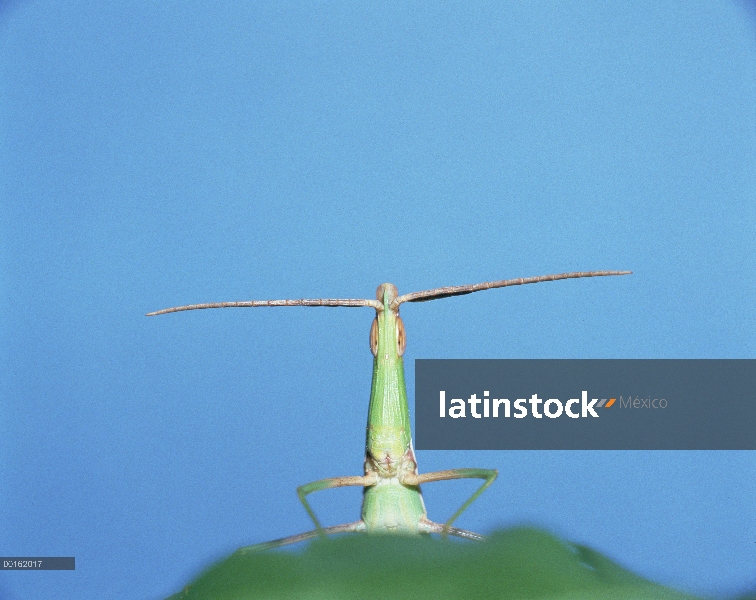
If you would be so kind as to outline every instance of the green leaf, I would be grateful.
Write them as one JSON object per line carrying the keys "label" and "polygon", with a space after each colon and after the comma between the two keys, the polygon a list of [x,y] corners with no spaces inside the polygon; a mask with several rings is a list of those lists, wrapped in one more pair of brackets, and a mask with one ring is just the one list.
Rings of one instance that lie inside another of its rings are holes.
{"label": "green leaf", "polygon": [[484,543],[464,543],[421,537],[351,535],[313,542],[303,552],[267,551],[249,554],[236,553],[208,570],[195,581],[168,600],[235,600],[265,598],[342,599],[471,599],[627,600],[656,599],[683,600],[692,597],[652,583],[628,571],[592,549],[563,542],[548,533],[533,528],[517,528],[496,532]]}

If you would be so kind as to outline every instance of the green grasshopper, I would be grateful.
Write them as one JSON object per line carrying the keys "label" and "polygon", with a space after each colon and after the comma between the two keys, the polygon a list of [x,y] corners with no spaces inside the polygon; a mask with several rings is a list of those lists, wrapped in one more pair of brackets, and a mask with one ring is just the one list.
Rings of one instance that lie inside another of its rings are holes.
{"label": "green grasshopper", "polygon": [[[315,525],[315,530],[241,549],[240,552],[257,551],[282,546],[329,534],[352,532],[450,535],[478,541],[485,539],[483,535],[451,526],[453,522],[491,485],[497,476],[496,469],[462,468],[419,474],[411,437],[410,418],[404,375],[403,359],[406,343],[405,329],[399,314],[399,306],[406,302],[420,302],[502,287],[573,278],[624,275],[631,271],[576,272],[482,283],[474,285],[445,287],[399,296],[394,284],[384,283],[377,288],[376,299],[318,299],[250,301],[197,304],[170,308],[150,313],[146,316],[190,310],[215,308],[297,306],[356,307],[368,306],[376,310],[370,333],[370,348],[374,358],[373,374],[367,424],[364,475],[322,479],[300,486],[297,491],[300,500]],[[361,519],[355,522],[322,528],[306,497],[316,491],[345,486],[360,486],[364,488]],[[461,507],[442,525],[428,519],[420,488],[423,483],[464,478],[484,479],[483,483]]]}

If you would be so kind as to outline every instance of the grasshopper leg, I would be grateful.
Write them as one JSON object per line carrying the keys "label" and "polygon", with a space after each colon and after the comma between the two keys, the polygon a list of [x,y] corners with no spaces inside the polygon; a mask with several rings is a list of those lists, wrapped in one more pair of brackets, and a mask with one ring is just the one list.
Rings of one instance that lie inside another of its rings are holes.
{"label": "grasshopper leg", "polygon": [[365,523],[361,520],[352,523],[342,524],[314,530],[283,538],[241,548],[236,551],[236,554],[247,554],[277,548],[283,546],[297,543],[317,537],[320,535],[327,535],[340,533],[361,532],[365,531]]}
{"label": "grasshopper leg", "polygon": [[321,525],[314,512],[307,501],[306,496],[314,492],[338,487],[353,486],[360,486],[364,487],[374,485],[377,481],[377,477],[373,474],[364,476],[352,476],[329,478],[315,481],[301,486],[297,488],[297,493],[299,498],[308,514],[314,523],[316,527],[315,533],[325,536],[328,528],[324,529]]}
{"label": "grasshopper leg", "polygon": [[446,525],[438,523],[425,519],[419,523],[419,531],[422,533],[435,533],[443,535],[450,535],[465,539],[477,541],[485,541],[486,536],[470,531],[454,527],[447,527]]}
{"label": "grasshopper leg", "polygon": [[[410,485],[414,486],[429,482],[458,479],[473,478],[477,478],[485,480],[481,486],[473,494],[447,521],[442,527],[442,531],[438,532],[445,536],[450,533],[459,537],[469,537],[469,536],[452,533],[452,524],[470,505],[479,496],[491,485],[498,475],[498,471],[494,469],[484,469],[462,468],[431,472],[417,475],[413,474],[406,475],[401,482],[405,485]],[[473,534],[464,530],[457,530],[466,534]],[[482,538],[478,533],[472,535]]]}

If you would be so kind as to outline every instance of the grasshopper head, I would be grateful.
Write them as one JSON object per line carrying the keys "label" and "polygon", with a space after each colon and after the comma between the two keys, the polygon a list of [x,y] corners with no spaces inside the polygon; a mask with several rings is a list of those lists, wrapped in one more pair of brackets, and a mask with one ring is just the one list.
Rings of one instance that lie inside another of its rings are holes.
{"label": "grasshopper head", "polygon": [[[370,347],[373,355],[377,356],[381,344],[395,343],[396,354],[401,357],[404,353],[406,346],[406,336],[403,322],[399,315],[399,309],[390,307],[392,303],[398,296],[398,290],[392,283],[383,283],[376,289],[376,299],[383,304],[383,311],[379,310],[377,315],[372,324],[370,335]],[[382,328],[379,319],[383,323]]]}

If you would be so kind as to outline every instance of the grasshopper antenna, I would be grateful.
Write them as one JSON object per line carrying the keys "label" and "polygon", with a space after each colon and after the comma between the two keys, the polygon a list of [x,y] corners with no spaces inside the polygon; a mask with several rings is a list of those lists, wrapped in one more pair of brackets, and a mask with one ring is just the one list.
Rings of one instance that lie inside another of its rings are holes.
{"label": "grasshopper antenna", "polygon": [[616,276],[632,274],[632,271],[590,271],[586,272],[574,272],[505,280],[469,285],[444,287],[402,295],[393,300],[390,307],[394,309],[404,302],[423,302],[448,297],[468,294],[485,290],[505,287],[566,279],[593,277]]}
{"label": "grasshopper antenna", "polygon": [[197,304],[174,307],[152,312],[146,314],[146,316],[154,316],[164,314],[191,310],[221,308],[256,307],[310,306],[341,307],[359,307],[368,306],[377,309],[382,309],[383,305],[376,300],[364,299],[301,299],[297,300],[287,299],[285,300],[261,300]]}
{"label": "grasshopper antenna", "polygon": [[[467,294],[479,291],[504,287],[565,279],[607,276],[630,275],[632,271],[590,271],[588,272],[575,272],[505,280],[469,285],[444,287],[402,295],[395,298],[391,304],[391,308],[395,309],[404,302],[421,302],[442,298]],[[195,304],[168,308],[148,313],[145,316],[151,316],[192,310],[222,308],[302,306],[315,307],[371,307],[377,310],[383,310],[383,305],[380,301],[372,299],[287,299],[283,300],[261,300],[226,302]]]}

